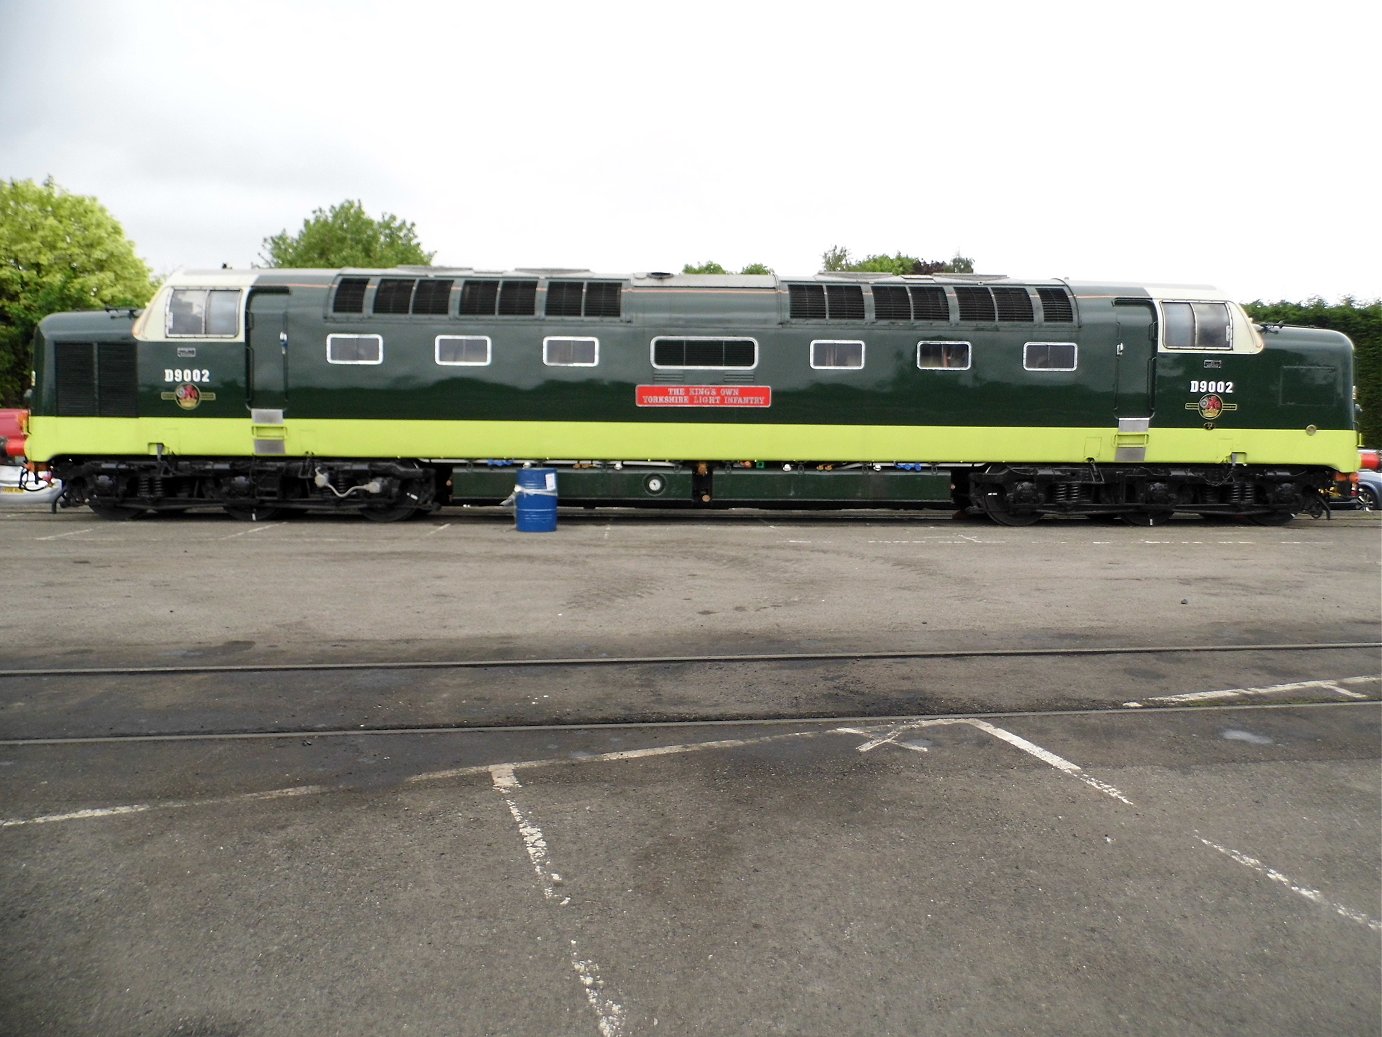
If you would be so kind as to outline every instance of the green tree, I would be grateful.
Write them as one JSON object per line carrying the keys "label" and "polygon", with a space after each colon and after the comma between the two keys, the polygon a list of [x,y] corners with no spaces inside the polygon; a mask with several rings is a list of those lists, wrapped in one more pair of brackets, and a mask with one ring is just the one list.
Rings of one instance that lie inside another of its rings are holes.
{"label": "green tree", "polygon": [[710,260],[699,264],[685,264],[682,269],[682,274],[726,274],[727,270],[717,262]]}
{"label": "green tree", "polygon": [[[698,264],[685,264],[682,269],[682,274],[727,274],[728,272],[720,263],[711,260]],[[773,269],[761,263],[750,263],[738,272],[745,275],[773,275]]]}
{"label": "green tree", "polygon": [[897,275],[952,273],[974,273],[973,259],[956,253],[950,261],[926,260],[898,253],[891,255],[870,255],[861,260],[851,259],[848,249],[840,246],[833,246],[822,254],[822,270],[829,272],[847,271],[860,272],[874,272]]}
{"label": "green tree", "polygon": [[1255,301],[1244,305],[1247,312],[1257,321],[1276,322],[1332,329],[1348,335],[1355,345],[1354,376],[1359,407],[1358,426],[1364,445],[1374,448],[1382,447],[1382,300],[1360,303],[1347,296],[1338,305],[1328,305],[1317,296],[1303,303]]}
{"label": "green tree", "polygon": [[95,198],[69,194],[49,178],[40,185],[31,180],[0,181],[0,405],[19,406],[32,369],[32,336],[37,323],[50,313],[70,310],[143,306],[154,292],[149,268],[135,253],[120,224]]}
{"label": "green tree", "polygon": [[424,251],[417,239],[414,225],[386,212],[377,220],[368,215],[359,200],[348,200],[327,210],[316,209],[296,235],[289,235],[286,230],[263,240],[262,261],[268,267],[389,267],[405,265],[430,265],[435,253]]}

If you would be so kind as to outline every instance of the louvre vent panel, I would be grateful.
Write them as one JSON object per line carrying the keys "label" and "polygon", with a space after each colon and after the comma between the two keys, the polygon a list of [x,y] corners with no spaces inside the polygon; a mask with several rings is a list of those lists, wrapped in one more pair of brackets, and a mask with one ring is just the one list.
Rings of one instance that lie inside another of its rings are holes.
{"label": "louvre vent panel", "polygon": [[119,342],[97,343],[96,357],[97,410],[100,417],[136,417],[138,413],[137,355],[133,343]]}
{"label": "louvre vent panel", "polygon": [[496,305],[500,289],[500,282],[491,280],[468,280],[463,283],[460,305],[460,315],[465,316],[493,316],[496,312]]}
{"label": "louvre vent panel", "polygon": [[874,302],[875,318],[879,320],[910,320],[912,316],[911,305],[906,287],[896,286],[873,286],[872,293]]}
{"label": "louvre vent panel", "polygon": [[1034,322],[1034,310],[1030,295],[1025,287],[994,287],[993,292],[998,320],[1010,322]]}
{"label": "louvre vent panel", "polygon": [[831,285],[826,287],[827,305],[827,315],[829,319],[861,320],[865,317],[862,287],[855,285]]}
{"label": "louvre vent panel", "polygon": [[56,407],[58,416],[83,417],[97,417],[95,348],[93,343],[57,342],[55,346],[55,357],[57,398]]}
{"label": "louvre vent panel", "polygon": [[948,322],[950,318],[949,304],[943,288],[931,286],[910,287],[911,300],[914,320],[921,321],[937,321]]}
{"label": "louvre vent panel", "polygon": [[416,281],[411,279],[383,278],[379,283],[375,295],[373,313],[380,315],[408,314],[411,309],[412,297]]}
{"label": "louvre vent panel", "polygon": [[791,319],[824,319],[827,315],[824,287],[820,285],[789,285],[789,315]]}
{"label": "louvre vent panel", "polygon": [[992,293],[988,287],[960,286],[955,289],[957,299],[959,306],[959,319],[965,321],[973,321],[992,322],[996,320],[996,312]]}
{"label": "louvre vent panel", "polygon": [[424,315],[444,315],[448,314],[450,292],[455,281],[447,279],[425,279],[418,282],[412,303],[412,313]]}
{"label": "louvre vent panel", "polygon": [[582,316],[583,306],[584,282],[571,282],[551,281],[547,285],[546,316]]}
{"label": "louvre vent panel", "polygon": [[332,304],[332,313],[363,314],[365,296],[368,283],[368,278],[347,277],[342,279],[338,282]]}
{"label": "louvre vent panel", "polygon": [[1064,289],[1044,287],[1038,289],[1038,295],[1042,304],[1044,320],[1049,323],[1072,323],[1074,319],[1073,306],[1069,295]]}
{"label": "louvre vent panel", "polygon": [[621,284],[617,282],[589,282],[586,287],[584,314],[590,317],[619,317],[621,312]]}
{"label": "louvre vent panel", "polygon": [[534,316],[536,311],[537,281],[504,281],[500,290],[499,301],[499,315],[512,316]]}

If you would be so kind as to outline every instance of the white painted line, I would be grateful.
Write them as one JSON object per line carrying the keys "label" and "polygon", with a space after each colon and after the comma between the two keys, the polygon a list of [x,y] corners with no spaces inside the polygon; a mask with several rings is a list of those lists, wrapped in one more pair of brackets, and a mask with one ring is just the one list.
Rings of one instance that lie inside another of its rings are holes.
{"label": "white painted line", "polygon": [[[522,810],[516,801],[515,793],[522,787],[515,775],[513,766],[505,764],[490,767],[494,787],[504,800],[519,829],[528,856],[537,876],[545,898],[561,907],[570,904],[570,898],[563,896],[557,891],[563,880],[552,866],[546,841],[540,828]],[[625,1033],[623,1007],[608,991],[597,964],[579,954],[576,941],[568,936],[570,960],[580,982],[587,1000],[596,1014],[598,1027],[603,1037],[618,1037]]]}
{"label": "white painted line", "polygon": [[[882,737],[875,738],[859,747],[859,752],[865,752],[884,744],[893,743],[905,748],[926,750],[894,742],[898,736],[908,731],[937,726],[964,725],[972,726],[1017,748],[1101,792],[1130,806],[1135,805],[1116,788],[1089,775],[1079,766],[1011,732],[976,718],[938,718],[901,725]],[[854,728],[838,728],[835,732],[869,736],[871,732]]]}
{"label": "white painted line", "polygon": [[35,538],[37,541],[49,541],[93,531],[94,527],[76,530],[58,534]]}
{"label": "white painted line", "polygon": [[[615,762],[710,750],[735,748],[792,738],[805,738],[818,737],[824,731],[813,730],[809,731],[788,732],[746,739],[734,739],[678,744],[634,750],[626,750],[572,757],[543,758],[525,761],[517,761],[507,764],[516,770],[520,769],[574,763]],[[490,772],[493,765],[474,765],[414,775],[406,779],[408,784],[425,783]]]}
{"label": "white painted line", "polygon": [[1342,917],[1363,925],[1375,932],[1382,931],[1382,922],[1366,915],[1329,900],[1318,890],[1298,885],[1285,875],[1269,867],[1256,859],[1203,838],[1196,834],[1200,842],[1261,874],[1313,902],[1329,908]]}
{"label": "white painted line", "polygon": [[[511,794],[521,787],[515,775],[513,766],[505,764],[490,767],[493,785],[504,799],[522,835],[527,853],[537,874],[545,896],[549,899],[557,900],[558,896],[556,888],[561,882],[561,876],[549,867],[547,845],[540,829],[523,814]],[[567,897],[559,901],[560,906],[566,906],[571,900]]]}
{"label": "white painted line", "polygon": [[[688,743],[575,757],[545,758],[499,765],[481,764],[419,774],[405,779],[405,785],[448,780],[461,777],[493,773],[493,766],[507,766],[515,770],[564,764],[624,761],[718,749],[734,748],[792,738],[816,737],[826,732],[821,729],[784,733],[754,738]],[[93,808],[28,818],[0,818],[0,828],[14,827],[63,821],[98,819],[154,810],[235,804],[243,802],[320,794],[338,790],[328,786],[310,785],[199,800],[187,800]]]}
{"label": "white painted line", "polygon": [[256,524],[242,531],[226,536],[215,538],[222,541],[236,538],[282,526],[285,523],[279,522],[278,523]]}
{"label": "white painted line", "polygon": [[428,537],[435,535],[451,527],[451,523],[443,523],[430,531],[425,535]]}
{"label": "white painted line", "polygon": [[[907,750],[921,752],[929,752],[929,747],[899,742],[895,739],[908,731],[900,728],[883,737],[875,738],[860,745],[856,750],[862,753],[866,752],[885,744],[891,744]],[[848,733],[868,737],[870,732],[859,729],[849,728],[835,729],[839,733]]]}
{"label": "white painted line", "polygon": [[1316,680],[1288,683],[1270,686],[1227,689],[1158,697],[1124,703],[1124,708],[1139,708],[1149,704],[1176,705],[1289,693],[1300,691],[1331,691],[1349,698],[1364,699],[1368,697],[1344,689],[1342,685],[1382,684],[1382,675],[1368,675],[1330,680]]}
{"label": "white painted line", "polygon": [[1367,700],[1368,696],[1364,694],[1346,689],[1340,686],[1340,681],[1327,681],[1323,683],[1327,690],[1331,690],[1343,697],[1355,700]]}
{"label": "white painted line", "polygon": [[198,800],[176,800],[163,802],[122,805],[103,808],[94,808],[27,818],[0,819],[0,828],[4,828],[76,820],[96,819],[166,809],[177,809],[201,806],[231,805],[240,803],[323,794],[333,790],[327,786],[309,785]]}

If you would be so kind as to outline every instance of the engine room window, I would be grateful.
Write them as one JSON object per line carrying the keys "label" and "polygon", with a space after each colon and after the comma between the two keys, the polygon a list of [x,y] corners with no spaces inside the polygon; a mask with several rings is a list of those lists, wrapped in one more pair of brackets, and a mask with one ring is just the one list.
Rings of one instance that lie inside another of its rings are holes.
{"label": "engine room window", "polygon": [[1077,365],[1077,348],[1075,343],[1057,342],[1029,342],[1024,345],[1023,363],[1026,370],[1074,371]]}
{"label": "engine room window", "polygon": [[1232,348],[1230,317],[1227,305],[1223,303],[1179,302],[1163,302],[1162,307],[1164,319],[1163,341],[1166,349],[1228,350]]}
{"label": "engine room window", "polygon": [[652,365],[656,368],[699,369],[749,369],[757,366],[757,342],[753,339],[728,339],[713,337],[699,337],[681,338],[659,337],[652,340]]}
{"label": "engine room window", "polygon": [[345,364],[376,365],[382,363],[382,336],[375,334],[332,334],[327,337],[327,361],[332,364]]}
{"label": "engine room window", "polygon": [[816,340],[811,342],[811,368],[816,369],[862,369],[864,365],[864,342],[844,340]]}
{"label": "engine room window", "polygon": [[491,339],[486,336],[450,336],[442,335],[435,338],[435,360],[438,365],[483,366],[490,364]]}
{"label": "engine room window", "polygon": [[233,337],[238,333],[241,290],[237,289],[175,289],[170,296],[167,320],[168,336]]}
{"label": "engine room window", "polygon": [[598,338],[547,337],[543,341],[543,363],[548,366],[596,366],[598,362]]}
{"label": "engine room window", "polygon": [[967,342],[937,341],[921,341],[917,347],[917,367],[924,370],[933,369],[968,370],[971,365],[971,344]]}

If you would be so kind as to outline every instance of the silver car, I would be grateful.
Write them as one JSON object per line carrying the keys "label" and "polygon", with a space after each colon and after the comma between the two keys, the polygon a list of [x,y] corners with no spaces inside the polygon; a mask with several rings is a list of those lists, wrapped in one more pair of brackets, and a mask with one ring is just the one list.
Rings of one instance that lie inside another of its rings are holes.
{"label": "silver car", "polygon": [[1357,509],[1364,511],[1377,511],[1379,507],[1379,499],[1382,499],[1382,472],[1364,469],[1359,471],[1356,495]]}
{"label": "silver car", "polygon": [[62,491],[61,481],[47,479],[29,472],[23,466],[13,463],[0,463],[0,507],[18,504],[50,504]]}

